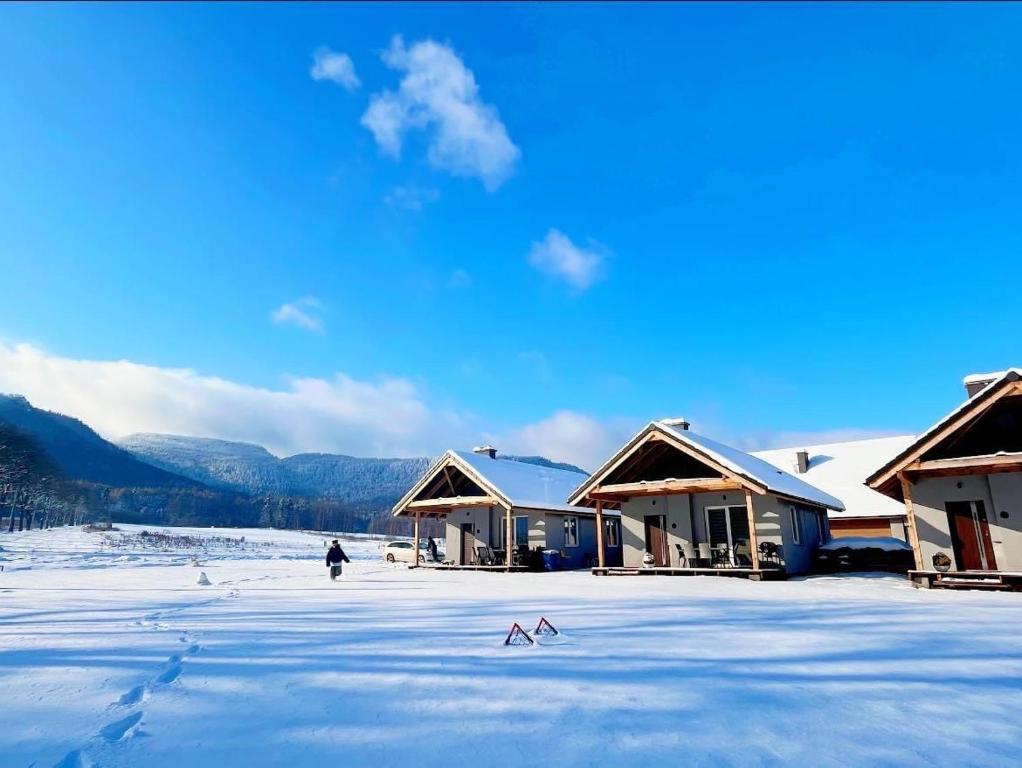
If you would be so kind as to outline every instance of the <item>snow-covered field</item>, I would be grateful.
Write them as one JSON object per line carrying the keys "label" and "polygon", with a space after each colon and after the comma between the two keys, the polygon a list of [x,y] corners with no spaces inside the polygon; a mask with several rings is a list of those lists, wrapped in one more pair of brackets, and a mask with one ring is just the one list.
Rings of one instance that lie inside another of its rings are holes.
{"label": "snow-covered field", "polygon": [[[764,584],[713,578],[598,578],[584,573],[492,574],[414,570],[380,563],[376,541],[344,541],[353,562],[336,584],[327,580],[322,536],[292,532],[173,529],[180,536],[246,539],[204,548],[187,539],[144,540],[136,526],[111,535],[62,529],[0,536],[0,767],[29,766],[364,766],[746,766],[802,764],[812,766],[1017,766],[1022,734],[1022,595],[914,591],[898,578],[837,577]],[[532,627],[542,614],[564,632],[558,640],[529,649],[500,645],[512,620]],[[195,584],[201,570],[213,585]]]}

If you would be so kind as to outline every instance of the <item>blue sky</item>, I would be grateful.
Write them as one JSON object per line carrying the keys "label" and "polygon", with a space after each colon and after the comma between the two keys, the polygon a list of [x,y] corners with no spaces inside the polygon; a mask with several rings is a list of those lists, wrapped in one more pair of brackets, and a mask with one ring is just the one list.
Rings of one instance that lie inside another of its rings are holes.
{"label": "blue sky", "polygon": [[152,429],[258,440],[283,453],[308,449],[417,454],[488,438],[516,450],[540,450],[590,464],[619,438],[648,419],[685,414],[703,432],[748,445],[923,428],[959,402],[963,374],[1018,364],[1022,356],[1013,323],[1020,282],[1022,8],[990,5],[691,5],[635,7],[573,6],[3,6],[0,13],[0,265],[8,283],[0,309],[0,388],[81,416],[108,435]]}

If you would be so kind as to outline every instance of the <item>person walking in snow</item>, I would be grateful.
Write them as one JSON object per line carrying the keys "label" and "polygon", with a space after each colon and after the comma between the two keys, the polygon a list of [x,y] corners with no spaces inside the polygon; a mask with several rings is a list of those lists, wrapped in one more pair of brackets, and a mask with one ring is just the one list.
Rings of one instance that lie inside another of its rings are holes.
{"label": "person walking in snow", "polygon": [[330,580],[336,580],[336,577],[342,573],[342,563],[350,563],[350,561],[339,544],[338,540],[333,540],[331,546],[326,555],[326,563],[329,569]]}
{"label": "person walking in snow", "polygon": [[438,551],[437,543],[432,536],[428,536],[427,550],[430,556],[432,562],[439,562]]}

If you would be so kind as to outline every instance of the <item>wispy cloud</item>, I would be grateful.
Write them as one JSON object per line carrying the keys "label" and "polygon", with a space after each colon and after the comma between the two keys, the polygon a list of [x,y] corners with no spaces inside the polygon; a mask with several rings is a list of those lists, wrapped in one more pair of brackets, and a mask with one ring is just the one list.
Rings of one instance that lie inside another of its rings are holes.
{"label": "wispy cloud", "polygon": [[353,61],[347,53],[333,51],[328,48],[324,47],[317,50],[313,55],[313,63],[308,74],[316,81],[331,81],[352,92],[360,86],[360,81],[356,74]]}
{"label": "wispy cloud", "polygon": [[481,99],[475,77],[451,47],[428,39],[406,46],[401,36],[395,36],[381,58],[388,67],[405,74],[397,91],[385,90],[373,95],[361,123],[371,131],[382,152],[399,159],[405,134],[413,130],[425,131],[428,138],[427,158],[432,165],[455,175],[479,178],[488,190],[496,189],[509,177],[520,155],[496,109]]}
{"label": "wispy cloud", "polygon": [[395,186],[384,198],[384,202],[393,207],[417,212],[422,210],[427,204],[437,201],[440,196],[439,190],[434,188],[425,188],[412,184]]}
{"label": "wispy cloud", "polygon": [[587,289],[601,277],[605,257],[603,247],[591,240],[587,247],[579,247],[557,229],[550,229],[543,241],[534,242],[528,256],[529,262],[537,269],[565,281],[576,290],[583,291]]}
{"label": "wispy cloud", "polygon": [[271,313],[271,318],[274,323],[280,325],[293,325],[314,332],[322,332],[324,327],[322,315],[325,311],[325,306],[316,297],[305,297],[292,302],[283,304]]}
{"label": "wispy cloud", "polygon": [[471,286],[473,281],[471,275],[465,270],[457,267],[451,274],[448,280],[448,287],[457,289],[460,288],[467,288]]}
{"label": "wispy cloud", "polygon": [[571,462],[588,471],[593,471],[605,461],[637,430],[639,425],[619,420],[601,421],[585,414],[569,410],[561,410],[547,418],[512,431],[502,436],[495,436],[491,439],[503,452],[545,456],[550,459]]}

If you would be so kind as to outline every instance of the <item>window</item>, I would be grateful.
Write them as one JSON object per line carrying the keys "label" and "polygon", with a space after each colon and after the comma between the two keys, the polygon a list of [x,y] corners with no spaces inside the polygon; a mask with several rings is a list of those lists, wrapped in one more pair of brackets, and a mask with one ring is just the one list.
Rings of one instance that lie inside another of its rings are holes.
{"label": "window", "polygon": [[604,543],[605,547],[620,547],[620,520],[612,519],[604,521],[605,530]]}
{"label": "window", "polygon": [[748,514],[745,506],[731,506],[729,507],[707,507],[705,511],[709,545],[713,547],[724,545],[731,549],[740,541],[749,542]]}
{"label": "window", "polygon": [[826,512],[819,509],[816,513],[817,528],[818,536],[818,544],[823,545],[826,541],[826,535],[827,521]]}
{"label": "window", "polygon": [[578,517],[564,517],[564,543],[565,547],[578,547]]}
{"label": "window", "polygon": [[793,506],[789,507],[791,525],[794,545],[795,544],[800,546],[802,538],[801,523],[801,517],[798,510]]}
{"label": "window", "polygon": [[[529,542],[529,520],[527,516],[515,516],[513,519],[515,546],[528,546]],[[506,544],[506,527],[507,521],[506,516],[501,516],[499,525],[500,537],[495,546],[502,549]]]}

